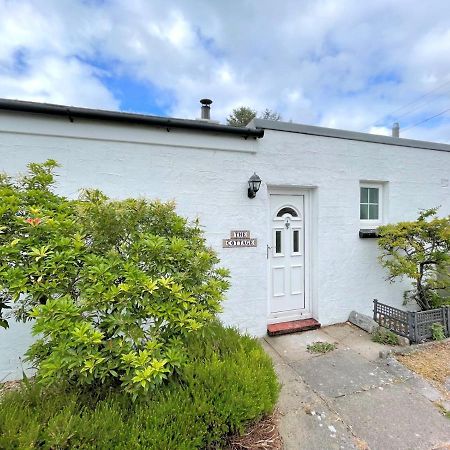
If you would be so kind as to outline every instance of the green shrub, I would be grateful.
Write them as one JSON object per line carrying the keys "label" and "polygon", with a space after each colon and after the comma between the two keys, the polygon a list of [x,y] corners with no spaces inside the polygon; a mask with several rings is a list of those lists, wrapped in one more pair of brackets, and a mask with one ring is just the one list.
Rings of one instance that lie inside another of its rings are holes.
{"label": "green shrub", "polygon": [[335,350],[336,346],[336,345],[331,343],[319,341],[317,341],[307,345],[307,350],[311,353],[326,353]]}
{"label": "green shrub", "polygon": [[432,339],[436,341],[443,340],[446,338],[445,333],[443,325],[438,323],[433,323],[431,326],[432,335]]}
{"label": "green shrub", "polygon": [[234,330],[216,324],[204,328],[201,333],[191,334],[187,339],[188,360],[177,376],[156,390],[140,396],[132,403],[126,394],[113,390],[102,399],[69,386],[57,385],[46,387],[34,384],[17,392],[7,393],[0,401],[0,448],[17,449],[50,448],[67,449],[79,448],[88,449],[195,449],[222,446],[228,434],[244,431],[245,426],[271,412],[276,402],[279,386],[270,359],[255,339],[240,335]]}
{"label": "green shrub", "polygon": [[379,260],[383,267],[388,268],[390,281],[406,276],[412,280],[413,289],[406,291],[404,295],[405,302],[414,301],[423,310],[437,308],[450,303],[448,292],[450,285],[450,273],[448,269],[450,261],[450,216],[439,218],[437,214],[438,207],[421,212],[416,221],[385,225],[379,228],[380,237],[377,242],[382,253]]}
{"label": "green shrub", "polygon": [[75,385],[97,389],[118,386],[136,395],[159,385],[182,366],[186,358],[185,341],[188,335],[196,332],[215,317],[228,284],[228,271],[215,267],[219,261],[215,253],[207,247],[199,223],[191,224],[176,214],[174,204],[132,199],[111,201],[99,191],[85,191],[79,200],[73,201],[52,193],[54,160],[41,164],[29,164],[29,174],[15,181],[6,177],[0,178],[0,194],[4,200],[0,212],[0,288],[4,306],[14,306],[17,317],[22,319],[35,318],[33,332],[40,337],[26,353],[38,370],[37,377],[40,382],[50,384],[65,381]]}
{"label": "green shrub", "polygon": [[43,164],[30,164],[28,174],[15,180],[5,175],[0,176],[0,326],[7,327],[9,322],[2,316],[2,310],[14,306],[16,319],[27,320],[30,312],[36,305],[43,303],[49,298],[57,297],[66,292],[77,277],[79,256],[84,247],[75,216],[75,203],[53,193],[51,189],[54,183],[53,171],[57,166],[55,161],[49,160]]}
{"label": "green shrub", "polygon": [[391,331],[385,328],[381,327],[380,326],[377,330],[372,333],[372,341],[382,344],[387,345],[396,346],[394,345],[399,345],[399,342],[398,335]]}

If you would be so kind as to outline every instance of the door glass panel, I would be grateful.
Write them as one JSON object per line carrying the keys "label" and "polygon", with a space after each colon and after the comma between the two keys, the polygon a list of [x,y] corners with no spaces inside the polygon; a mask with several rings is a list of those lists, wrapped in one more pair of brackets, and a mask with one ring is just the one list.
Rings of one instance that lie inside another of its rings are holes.
{"label": "door glass panel", "polygon": [[282,234],[281,230],[276,230],[275,235],[275,253],[278,254],[282,253],[281,245]]}
{"label": "door glass panel", "polygon": [[298,253],[299,251],[299,230],[293,230],[293,251],[294,253]]}
{"label": "door glass panel", "polygon": [[298,217],[298,215],[296,211],[293,208],[289,207],[282,207],[277,214],[277,217],[283,217],[283,215],[288,214],[289,214],[293,217]]}

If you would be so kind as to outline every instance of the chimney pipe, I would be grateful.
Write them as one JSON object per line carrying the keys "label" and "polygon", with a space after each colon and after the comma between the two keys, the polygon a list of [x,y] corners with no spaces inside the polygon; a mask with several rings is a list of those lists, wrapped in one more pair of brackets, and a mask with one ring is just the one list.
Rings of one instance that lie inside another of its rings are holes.
{"label": "chimney pipe", "polygon": [[210,120],[210,110],[211,110],[210,106],[212,102],[212,100],[208,99],[204,98],[206,99],[201,99],[200,102],[202,104],[201,109],[201,119],[204,120]]}
{"label": "chimney pipe", "polygon": [[400,130],[399,124],[400,123],[396,122],[393,124],[392,131],[392,137],[397,138],[399,138]]}

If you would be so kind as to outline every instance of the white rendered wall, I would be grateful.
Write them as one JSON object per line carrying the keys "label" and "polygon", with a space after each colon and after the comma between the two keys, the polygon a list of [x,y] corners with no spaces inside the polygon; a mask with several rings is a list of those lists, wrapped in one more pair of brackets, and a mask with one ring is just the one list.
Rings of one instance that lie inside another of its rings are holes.
{"label": "white rendered wall", "polygon": [[385,281],[386,273],[377,262],[378,251],[376,239],[359,239],[358,232],[360,227],[359,216],[359,182],[365,180],[387,182],[386,223],[417,218],[418,210],[441,205],[440,215],[450,215],[450,189],[447,184],[450,174],[450,153],[357,141],[266,130],[265,137],[261,140],[255,171],[269,184],[314,186],[314,203],[317,228],[312,250],[314,259],[316,317],[323,325],[345,321],[352,309],[371,315],[373,298],[394,305],[402,306],[404,289],[410,285],[400,283],[390,284]]}
{"label": "white rendered wall", "polygon": [[[142,197],[165,200],[176,200],[178,213],[193,219],[199,216],[209,243],[219,252],[223,265],[231,270],[232,282],[224,307],[223,321],[228,324],[239,325],[241,329],[261,336],[265,331],[266,310],[265,273],[264,244],[259,248],[222,249],[222,239],[228,237],[231,229],[249,229],[257,237],[264,240],[265,224],[260,222],[265,218],[258,210],[262,204],[261,197],[251,201],[247,196],[247,180],[253,172],[253,163],[257,140],[199,133],[160,130],[152,127],[122,126],[109,124],[70,123],[67,119],[34,117],[0,113],[0,170],[12,174],[25,171],[27,162],[41,162],[49,158],[55,158],[62,166],[58,171],[58,192],[70,197],[76,197],[80,188],[97,187],[113,198]],[[17,358],[25,351],[30,342],[29,332],[19,326],[7,331],[0,329],[0,342],[15,349]],[[6,376],[13,378],[22,375],[10,357],[5,358],[3,351],[0,355],[0,380]],[[255,250],[261,254],[255,258]]]}
{"label": "white rendered wall", "polygon": [[[263,335],[266,329],[268,300],[266,247],[270,223],[267,185],[312,187],[313,221],[312,258],[314,315],[323,325],[345,321],[351,309],[370,314],[373,298],[392,304],[401,305],[404,286],[386,284],[384,272],[377,263],[377,245],[375,239],[359,239],[359,180],[376,180],[388,182],[388,219],[392,222],[415,218],[418,209],[441,205],[441,214],[450,214],[450,188],[441,186],[441,180],[450,177],[450,153],[267,130],[264,138],[257,140],[198,132],[168,131],[150,127],[76,121],[72,124],[66,119],[8,113],[0,113],[0,170],[12,174],[24,171],[28,162],[41,162],[48,158],[56,159],[62,166],[58,171],[58,192],[74,198],[81,187],[97,187],[113,198],[136,196],[166,200],[175,199],[179,213],[192,219],[198,217],[204,226],[208,242],[219,253],[223,265],[231,270],[232,286],[224,303],[223,321],[255,335]],[[29,332],[20,326],[8,331],[0,330],[0,378],[21,376],[16,363],[30,341]],[[235,229],[248,229],[258,240],[258,248],[222,249],[222,241]],[[254,200],[247,197],[247,180],[255,170],[265,182]]]}

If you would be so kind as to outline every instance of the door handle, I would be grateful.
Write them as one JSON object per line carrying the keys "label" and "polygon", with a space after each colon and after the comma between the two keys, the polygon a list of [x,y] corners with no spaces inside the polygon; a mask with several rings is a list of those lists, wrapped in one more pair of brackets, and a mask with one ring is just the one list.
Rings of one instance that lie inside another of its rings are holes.
{"label": "door handle", "polygon": [[270,258],[269,257],[269,250],[273,247],[270,247],[267,243],[266,250],[266,259]]}

